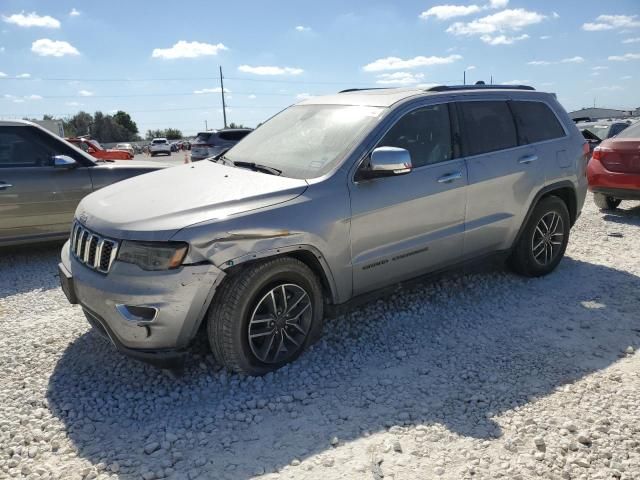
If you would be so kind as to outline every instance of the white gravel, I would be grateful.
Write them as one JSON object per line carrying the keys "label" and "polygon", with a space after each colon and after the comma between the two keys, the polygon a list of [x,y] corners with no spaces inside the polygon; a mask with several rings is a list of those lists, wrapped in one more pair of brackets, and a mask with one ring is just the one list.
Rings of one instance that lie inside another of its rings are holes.
{"label": "white gravel", "polygon": [[56,282],[57,246],[0,254],[0,478],[108,479],[113,478],[229,479],[259,477],[274,479],[452,479],[477,478],[640,479],[640,320],[640,204],[627,202],[620,213],[605,215],[596,211],[590,198],[572,236],[567,256],[555,273],[545,278],[527,280],[493,267],[463,272],[403,288],[398,293],[326,322],[324,339],[293,365],[259,379],[229,375],[215,366],[204,345],[190,358],[185,375],[177,380],[155,369],[122,357],[104,339],[91,332],[79,308],[69,306]]}

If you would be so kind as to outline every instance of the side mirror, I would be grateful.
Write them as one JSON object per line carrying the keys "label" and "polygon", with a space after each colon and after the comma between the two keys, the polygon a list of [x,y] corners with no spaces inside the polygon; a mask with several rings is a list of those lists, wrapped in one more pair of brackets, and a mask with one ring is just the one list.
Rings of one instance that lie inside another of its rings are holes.
{"label": "side mirror", "polygon": [[65,169],[74,168],[77,166],[77,162],[69,156],[65,155],[55,155],[53,158],[53,164],[55,168],[67,168]]}
{"label": "side mirror", "polygon": [[374,149],[371,154],[368,168],[362,171],[365,178],[372,178],[401,175],[410,173],[412,169],[412,164],[410,152],[406,149],[394,147],[388,147],[385,146]]}

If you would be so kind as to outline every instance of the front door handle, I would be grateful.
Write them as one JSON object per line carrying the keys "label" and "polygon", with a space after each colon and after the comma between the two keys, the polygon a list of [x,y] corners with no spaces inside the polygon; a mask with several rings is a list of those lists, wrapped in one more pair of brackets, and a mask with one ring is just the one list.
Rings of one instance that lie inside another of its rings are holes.
{"label": "front door handle", "polygon": [[10,188],[14,187],[13,186],[12,184],[4,183],[0,183],[0,190],[4,190]]}
{"label": "front door handle", "polygon": [[526,155],[520,158],[519,161],[520,164],[528,164],[533,162],[537,160],[538,158],[538,156],[533,154],[531,155]]}
{"label": "front door handle", "polygon": [[462,178],[462,172],[457,172],[453,173],[447,174],[437,179],[438,183],[449,183],[454,181],[455,180]]}

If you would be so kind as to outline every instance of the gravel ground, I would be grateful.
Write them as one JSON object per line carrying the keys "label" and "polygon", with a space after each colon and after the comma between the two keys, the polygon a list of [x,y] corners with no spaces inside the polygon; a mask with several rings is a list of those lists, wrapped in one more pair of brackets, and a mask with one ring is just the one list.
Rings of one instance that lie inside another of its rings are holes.
{"label": "gravel ground", "polygon": [[54,277],[59,247],[1,254],[0,266],[0,478],[125,479],[134,478],[229,479],[258,477],[272,479],[435,479],[493,478],[640,479],[640,354],[633,353],[640,345],[640,203],[626,202],[617,214],[601,214],[590,199],[574,231],[566,257],[555,273],[543,279],[523,279],[496,268],[467,270],[402,288],[391,295],[327,321],[324,339],[294,364],[259,379],[230,375],[217,367],[203,345],[190,357],[184,376],[174,380],[161,371],[122,357],[102,338],[90,331],[79,308],[68,305]]}

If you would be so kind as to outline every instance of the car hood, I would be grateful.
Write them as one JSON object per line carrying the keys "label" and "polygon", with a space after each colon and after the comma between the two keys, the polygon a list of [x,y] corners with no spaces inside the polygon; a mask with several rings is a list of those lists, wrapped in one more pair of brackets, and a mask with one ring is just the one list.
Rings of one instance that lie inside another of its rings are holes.
{"label": "car hood", "polygon": [[118,239],[157,240],[167,240],[179,230],[193,224],[227,217],[291,200],[303,193],[308,186],[304,180],[275,176],[205,161],[161,170],[139,176],[111,185],[91,194],[83,199],[76,212],[76,217],[89,228],[100,234]]}

